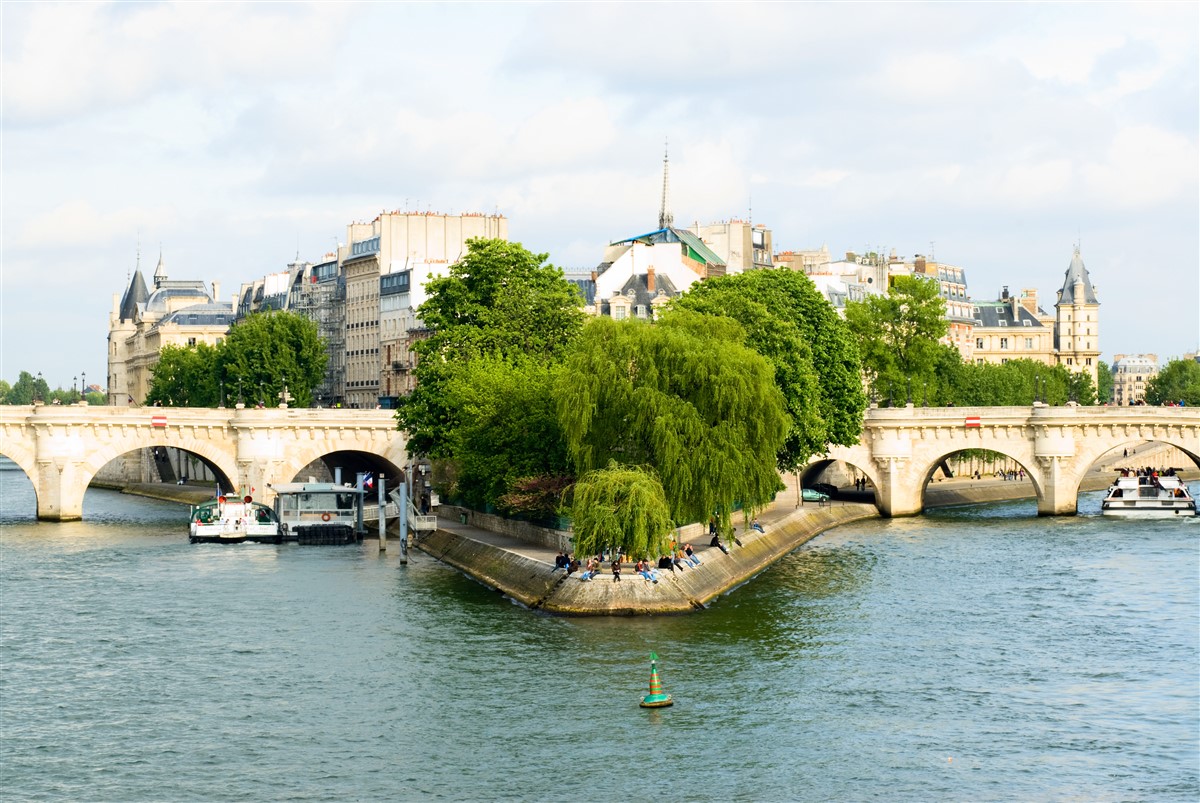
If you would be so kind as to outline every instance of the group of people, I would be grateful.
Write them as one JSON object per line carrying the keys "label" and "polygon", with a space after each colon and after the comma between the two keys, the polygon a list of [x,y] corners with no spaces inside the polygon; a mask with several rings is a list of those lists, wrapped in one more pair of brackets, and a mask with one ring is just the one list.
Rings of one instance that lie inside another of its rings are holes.
{"label": "group of people", "polygon": [[[691,543],[680,546],[672,542],[667,552],[660,556],[656,567],[643,557],[634,564],[634,571],[648,582],[656,583],[661,579],[657,570],[681,571],[688,567],[695,567],[701,564],[700,557],[694,553]],[[582,569],[578,578],[582,581],[589,581],[596,578],[601,572],[606,561],[603,553],[588,559],[586,564],[581,566],[580,562],[563,551],[559,551],[555,559],[555,570],[565,570],[568,576]],[[624,556],[615,552],[609,565],[614,582],[620,582]]]}
{"label": "group of people", "polygon": [[1026,476],[1024,468],[1016,470],[997,471],[997,476],[1007,481],[1023,481]]}

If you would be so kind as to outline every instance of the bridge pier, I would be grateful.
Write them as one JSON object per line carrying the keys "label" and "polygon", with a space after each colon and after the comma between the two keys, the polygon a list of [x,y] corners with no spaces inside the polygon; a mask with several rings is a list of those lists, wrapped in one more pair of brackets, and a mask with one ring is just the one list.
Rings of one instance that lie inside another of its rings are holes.
{"label": "bridge pier", "polygon": [[37,519],[44,521],[76,521],[82,518],[83,491],[76,487],[77,467],[74,463],[55,460],[39,460],[36,490],[37,504]]}
{"label": "bridge pier", "polygon": [[875,484],[876,503],[881,514],[887,517],[919,516],[923,509],[923,483],[912,479],[911,461],[904,457],[876,458],[876,464],[879,468],[883,480]]}

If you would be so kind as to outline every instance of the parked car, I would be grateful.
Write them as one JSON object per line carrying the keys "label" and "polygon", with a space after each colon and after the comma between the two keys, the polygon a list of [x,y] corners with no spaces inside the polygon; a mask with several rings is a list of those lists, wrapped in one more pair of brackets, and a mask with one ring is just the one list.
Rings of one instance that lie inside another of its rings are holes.
{"label": "parked car", "polygon": [[813,488],[804,488],[802,491],[802,500],[809,502],[817,502],[821,503],[829,501],[829,495],[821,492]]}
{"label": "parked car", "polygon": [[836,497],[838,494],[838,488],[832,484],[826,483],[816,483],[811,486],[813,490],[832,498]]}

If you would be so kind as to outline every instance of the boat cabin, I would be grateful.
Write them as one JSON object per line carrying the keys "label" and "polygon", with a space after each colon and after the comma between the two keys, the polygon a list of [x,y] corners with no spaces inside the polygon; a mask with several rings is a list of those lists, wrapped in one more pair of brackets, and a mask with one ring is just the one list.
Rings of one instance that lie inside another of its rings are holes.
{"label": "boat cabin", "polygon": [[301,544],[342,544],[361,540],[363,532],[363,502],[366,491],[357,487],[332,483],[284,483],[271,486],[276,493],[275,510],[288,539],[295,539]]}

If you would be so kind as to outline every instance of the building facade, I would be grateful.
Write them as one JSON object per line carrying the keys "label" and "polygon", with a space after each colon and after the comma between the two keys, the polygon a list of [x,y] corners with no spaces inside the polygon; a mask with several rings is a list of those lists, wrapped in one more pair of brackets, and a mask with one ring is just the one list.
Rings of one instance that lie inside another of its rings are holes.
{"label": "building facade", "polygon": [[1115,354],[1111,370],[1113,381],[1112,403],[1119,406],[1132,406],[1144,403],[1146,385],[1158,372],[1158,360],[1156,354],[1141,354],[1133,355]]}
{"label": "building facade", "polygon": [[773,267],[772,232],[763,226],[739,220],[730,220],[704,225],[694,223],[688,230],[695,235],[715,254],[725,263],[727,273],[734,274],[749,270]]}
{"label": "building facade", "polygon": [[1019,297],[1009,294],[1008,288],[1004,287],[998,300],[993,302],[977,302],[972,305],[973,325],[973,347],[971,359],[975,362],[1001,364],[1017,359],[1032,360],[1052,367],[1055,363],[1053,319],[1038,307],[1037,290],[1024,288]]}
{"label": "building facade", "polygon": [[1063,287],[1059,292],[1056,304],[1056,341],[1057,361],[1070,371],[1089,374],[1095,384],[1100,353],[1099,342],[1099,304],[1088,272],[1081,258],[1080,250],[1077,246],[1065,276]]}
{"label": "building facade", "polygon": [[108,405],[126,406],[143,403],[149,393],[153,368],[158,364],[160,350],[167,345],[192,346],[202,343],[214,346],[223,340],[234,318],[233,304],[221,304],[215,300],[219,293],[219,285],[214,281],[211,296],[201,280],[169,280],[161,253],[153,279],[153,290],[148,290],[139,266],[135,269],[123,295],[119,298],[114,294],[110,315],[107,356],[108,368]]}

